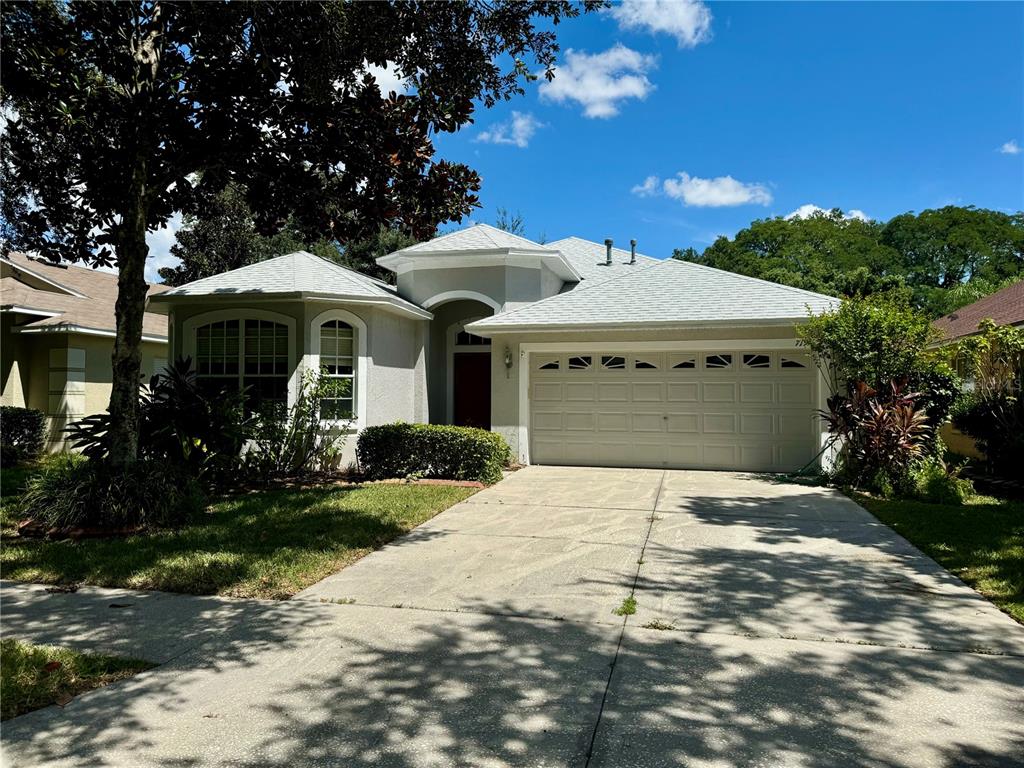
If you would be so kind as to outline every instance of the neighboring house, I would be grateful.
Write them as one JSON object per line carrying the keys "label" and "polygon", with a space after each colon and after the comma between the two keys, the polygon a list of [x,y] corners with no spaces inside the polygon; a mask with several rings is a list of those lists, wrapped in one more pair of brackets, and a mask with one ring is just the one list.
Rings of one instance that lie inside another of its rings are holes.
{"label": "neighboring house", "polygon": [[[48,417],[48,448],[53,451],[65,448],[64,427],[83,416],[104,412],[108,408],[112,378],[112,357],[118,277],[78,266],[56,265],[14,252],[0,259],[0,373],[2,377],[2,404],[39,409]],[[143,325],[142,366],[145,377],[163,369],[167,356],[167,324],[165,316],[146,312]],[[151,286],[150,294],[166,289],[162,286]]]}
{"label": "neighboring house", "polygon": [[1024,281],[1019,281],[973,303],[963,307],[934,321],[933,325],[943,334],[939,344],[948,344],[979,332],[979,325],[983,319],[991,319],[998,325],[1024,326]]}
{"label": "neighboring house", "polygon": [[797,346],[794,325],[839,303],[830,297],[680,261],[662,261],[575,237],[541,245],[485,225],[477,225],[381,257],[377,263],[397,273],[397,286],[391,286],[304,252],[292,253],[185,285],[151,297],[150,310],[170,313],[172,355],[191,355],[208,386],[248,387],[252,399],[293,400],[302,372],[324,367],[330,375],[352,379],[355,388],[349,403],[357,428],[396,420],[474,425],[501,433],[523,463],[792,471],[815,459],[823,444],[822,422],[816,413],[826,394],[808,355]]}

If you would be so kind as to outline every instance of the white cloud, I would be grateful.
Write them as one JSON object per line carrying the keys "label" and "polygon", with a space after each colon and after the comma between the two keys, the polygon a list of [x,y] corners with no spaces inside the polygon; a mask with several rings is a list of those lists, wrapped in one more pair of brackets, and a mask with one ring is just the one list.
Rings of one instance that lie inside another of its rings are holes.
{"label": "white cloud", "polygon": [[1016,140],[1010,140],[1001,145],[998,151],[1003,154],[1016,155],[1021,153],[1022,149],[1018,144]]}
{"label": "white cloud", "polygon": [[640,184],[633,187],[631,193],[643,197],[647,197],[662,194],[680,201],[686,206],[701,207],[724,207],[751,204],[769,205],[773,198],[767,187],[760,183],[747,183],[739,181],[728,175],[709,179],[692,176],[685,172],[679,172],[676,177],[661,181],[655,176],[649,176]]}
{"label": "white cloud", "polygon": [[653,34],[666,33],[675,37],[680,48],[691,48],[710,39],[712,15],[709,9],[699,0],[622,0],[621,4],[616,5],[609,11],[622,29],[643,29]]}
{"label": "white cloud", "polygon": [[631,190],[632,194],[642,197],[649,197],[657,195],[660,189],[660,181],[658,177],[653,175],[647,177],[642,183],[634,186]]}
{"label": "white cloud", "polygon": [[510,120],[495,124],[488,130],[480,132],[474,141],[496,144],[512,145],[522,148],[526,148],[530,140],[539,128],[544,127],[543,123],[529,113],[521,113],[513,110]]}
{"label": "white cloud", "polygon": [[[828,215],[832,211],[813,204],[804,204],[784,217],[787,220],[798,218],[806,219],[816,215]],[[844,219],[851,220],[855,219],[867,222],[871,220],[869,216],[861,210],[857,209],[852,209],[842,215]]]}
{"label": "white cloud", "polygon": [[409,84],[407,79],[402,77],[399,73],[396,65],[391,62],[387,62],[387,66],[383,67],[379,67],[364,61],[364,69],[375,78],[379,89],[383,97],[387,97],[392,91],[401,94],[407,91]]}
{"label": "white cloud", "polygon": [[619,113],[619,102],[628,99],[643,99],[655,88],[645,75],[656,66],[656,57],[640,53],[618,43],[606,51],[593,54],[570,49],[566,51],[565,63],[555,68],[554,80],[543,82],[540,87],[541,98],[561,103],[573,100],[584,107],[584,115],[590,118],[611,118]]}

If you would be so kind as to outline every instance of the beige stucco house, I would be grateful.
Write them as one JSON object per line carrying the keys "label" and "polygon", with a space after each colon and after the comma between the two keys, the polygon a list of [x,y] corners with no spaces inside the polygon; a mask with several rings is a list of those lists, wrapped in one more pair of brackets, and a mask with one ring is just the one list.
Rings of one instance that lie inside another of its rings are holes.
{"label": "beige stucco house", "polygon": [[689,263],[657,259],[574,237],[542,245],[481,224],[383,256],[377,263],[397,273],[395,287],[300,251],[188,284],[150,297],[150,310],[169,314],[171,356],[192,355],[201,378],[214,386],[249,387],[250,397],[291,400],[303,371],[320,369],[353,382],[351,399],[341,405],[355,416],[355,429],[396,420],[474,425],[501,433],[522,463],[788,471],[814,460],[825,440],[817,411],[826,395],[808,355],[797,346],[794,327],[809,315],[835,307],[836,299]]}
{"label": "beige stucco house", "polygon": [[[65,448],[64,428],[70,423],[85,416],[106,411],[110,399],[117,276],[74,265],[56,265],[14,252],[0,259],[0,375],[3,405],[34,408],[47,415],[49,451]],[[167,356],[167,319],[162,315],[149,312],[144,315],[142,354],[143,374],[149,376],[165,367]],[[166,290],[162,285],[150,287],[151,294]]]}

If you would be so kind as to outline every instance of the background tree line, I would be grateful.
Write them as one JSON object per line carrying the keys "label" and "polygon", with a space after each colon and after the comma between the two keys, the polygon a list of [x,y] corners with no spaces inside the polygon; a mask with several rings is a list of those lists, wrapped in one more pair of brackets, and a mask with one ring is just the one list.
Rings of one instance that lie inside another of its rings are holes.
{"label": "background tree line", "polygon": [[848,297],[886,292],[910,302],[932,317],[941,316],[991,293],[1008,284],[1024,278],[1024,215],[970,207],[947,206],[942,208],[902,214],[884,222],[847,218],[839,208],[805,218],[777,218],[757,220],[731,238],[720,237],[701,254],[692,248],[675,250],[672,257],[817,292]]}

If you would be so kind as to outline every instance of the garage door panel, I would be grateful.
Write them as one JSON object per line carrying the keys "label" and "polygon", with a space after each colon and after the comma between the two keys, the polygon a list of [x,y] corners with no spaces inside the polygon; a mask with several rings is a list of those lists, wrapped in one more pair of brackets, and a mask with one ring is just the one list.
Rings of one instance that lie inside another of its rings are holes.
{"label": "garage door panel", "polygon": [[564,390],[565,400],[571,402],[594,402],[595,398],[595,385],[590,382],[566,382]]}
{"label": "garage door panel", "polygon": [[632,384],[632,402],[648,402],[661,403],[665,400],[664,384],[660,382],[636,382]]}
{"label": "garage door panel", "polygon": [[733,382],[703,382],[703,401],[711,403],[727,402],[731,403],[736,401],[737,393],[737,385]]}
{"label": "garage door panel", "polygon": [[597,412],[597,426],[599,432],[630,432],[630,414],[627,412]]}
{"label": "garage door panel", "polygon": [[595,413],[587,411],[565,411],[565,428],[567,431],[580,430],[592,431],[596,430]]}
{"label": "garage door panel", "polygon": [[812,387],[810,382],[803,383],[799,382],[780,382],[778,385],[778,401],[780,405],[813,405]]}
{"label": "garage door panel", "polygon": [[[757,359],[769,357],[768,366],[741,364],[750,351],[733,351],[731,368],[706,369],[705,358],[712,353],[662,352],[632,355],[613,348],[605,352],[561,355],[561,368],[535,371],[531,380],[531,459],[537,463],[582,465],[730,469],[749,471],[784,471],[797,469],[813,458],[821,421],[815,414],[817,390],[815,369],[781,368],[781,353],[757,353]],[[590,368],[569,368],[566,361],[575,356],[593,360]],[[621,358],[626,362],[624,368],[603,366],[600,360]]]}
{"label": "garage door panel", "polygon": [[634,413],[632,419],[632,427],[634,431],[641,432],[663,432],[665,429],[665,417],[660,413]]}
{"label": "garage door panel", "polygon": [[774,386],[772,382],[742,382],[740,385],[740,401],[745,404],[772,404],[774,397]]}
{"label": "garage door panel", "polygon": [[667,384],[668,398],[668,402],[699,402],[699,384],[696,382],[671,382]]}
{"label": "garage door panel", "polygon": [[538,382],[533,385],[532,400],[540,402],[561,402],[563,398],[562,384],[558,382]]}
{"label": "garage door panel", "polygon": [[744,435],[772,435],[774,432],[774,415],[770,413],[742,413],[740,416],[740,432]]}
{"label": "garage door panel", "polygon": [[671,433],[699,433],[700,429],[700,415],[696,413],[669,413],[667,421],[667,431]]}
{"label": "garage door panel", "polygon": [[703,417],[703,432],[707,434],[735,434],[737,430],[737,415],[730,413],[706,413]]}
{"label": "garage door panel", "polygon": [[629,402],[629,384],[626,382],[616,382],[614,383],[598,383],[598,402]]}

